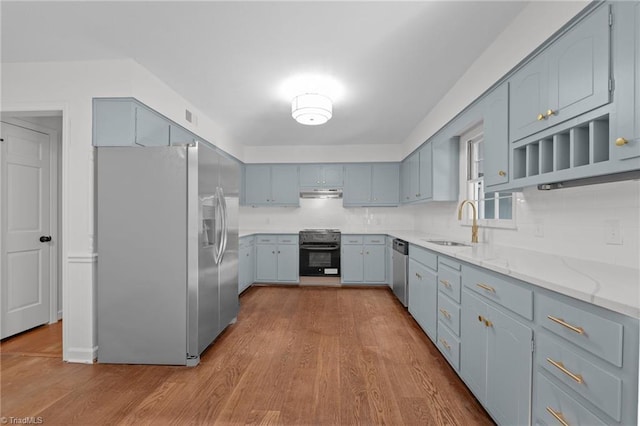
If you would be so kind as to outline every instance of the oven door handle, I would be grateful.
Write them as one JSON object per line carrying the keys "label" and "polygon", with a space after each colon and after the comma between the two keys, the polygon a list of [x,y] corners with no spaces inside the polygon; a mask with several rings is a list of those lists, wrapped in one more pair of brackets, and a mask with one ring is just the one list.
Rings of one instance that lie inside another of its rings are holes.
{"label": "oven door handle", "polygon": [[339,250],[340,246],[338,245],[328,245],[324,246],[314,245],[300,245],[300,249],[314,251]]}

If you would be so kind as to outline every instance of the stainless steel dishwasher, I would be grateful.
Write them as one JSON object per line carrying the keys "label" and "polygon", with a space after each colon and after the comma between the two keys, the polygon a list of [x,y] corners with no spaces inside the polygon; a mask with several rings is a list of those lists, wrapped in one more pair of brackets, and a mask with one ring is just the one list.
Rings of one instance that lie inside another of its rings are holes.
{"label": "stainless steel dishwasher", "polygon": [[393,239],[393,246],[392,260],[393,264],[393,285],[392,287],[393,291],[403,305],[407,308],[409,295],[408,292],[407,276],[408,262],[408,252],[409,246],[406,241],[399,239]]}

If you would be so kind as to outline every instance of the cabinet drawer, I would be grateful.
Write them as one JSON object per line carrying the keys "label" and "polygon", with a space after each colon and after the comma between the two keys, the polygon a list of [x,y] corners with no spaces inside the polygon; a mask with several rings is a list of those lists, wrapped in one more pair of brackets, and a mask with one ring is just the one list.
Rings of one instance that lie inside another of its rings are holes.
{"label": "cabinet drawer", "polygon": [[437,271],[438,260],[438,256],[436,254],[429,251],[421,247],[411,244],[409,248],[409,257],[429,268]]}
{"label": "cabinet drawer", "polygon": [[437,345],[440,350],[445,356],[449,362],[457,372],[459,368],[460,342],[441,321],[438,321],[438,334]]}
{"label": "cabinet drawer", "polygon": [[532,290],[522,287],[503,278],[496,274],[471,267],[463,266],[463,282],[464,286],[506,308],[530,320],[533,320],[533,294]]}
{"label": "cabinet drawer", "polygon": [[539,420],[548,425],[553,425],[562,424],[561,419],[567,424],[572,425],[588,425],[593,426],[606,424],[587,409],[566,393],[558,388],[549,380],[538,372],[537,377],[536,397],[537,401],[535,414]]}
{"label": "cabinet drawer", "polygon": [[593,313],[588,312],[584,309],[578,308],[541,294],[536,301],[536,313],[538,320],[543,327],[618,367],[622,367],[623,335],[623,325]]}
{"label": "cabinet drawer", "polygon": [[460,299],[461,281],[460,273],[455,271],[450,270],[448,267],[444,266],[439,268],[438,277],[438,285],[439,291],[446,294],[458,303],[460,303]]}
{"label": "cabinet drawer", "polygon": [[298,244],[298,235],[278,235],[277,238],[277,243],[280,244]]}
{"label": "cabinet drawer", "polygon": [[343,235],[341,239],[341,242],[344,246],[344,244],[363,244],[364,240],[364,239],[362,235]]}
{"label": "cabinet drawer", "polygon": [[385,244],[385,236],[383,235],[368,235],[364,236],[364,244]]}
{"label": "cabinet drawer", "polygon": [[260,235],[256,236],[255,244],[275,244],[277,241],[277,236],[275,235],[268,235],[264,234],[266,235]]}
{"label": "cabinet drawer", "polygon": [[439,256],[438,261],[440,266],[441,265],[445,265],[455,270],[460,271],[461,269],[461,264],[458,262],[452,259],[443,256]]}
{"label": "cabinet drawer", "polygon": [[621,421],[622,387],[621,379],[603,370],[591,362],[586,360],[567,348],[542,333],[538,333],[537,363],[561,381],[598,407],[617,421]]}
{"label": "cabinet drawer", "polygon": [[439,292],[438,297],[438,320],[442,323],[447,325],[456,336],[460,336],[460,307],[445,295]]}

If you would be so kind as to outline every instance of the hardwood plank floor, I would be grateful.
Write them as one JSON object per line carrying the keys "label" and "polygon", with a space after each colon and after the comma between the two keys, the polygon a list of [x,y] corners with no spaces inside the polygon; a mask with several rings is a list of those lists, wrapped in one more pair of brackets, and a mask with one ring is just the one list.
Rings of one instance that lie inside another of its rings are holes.
{"label": "hardwood plank floor", "polygon": [[240,316],[203,355],[198,367],[66,364],[60,360],[61,324],[39,328],[1,343],[0,415],[6,417],[41,417],[46,425],[96,424],[337,425],[441,425],[490,425],[494,423],[406,311],[387,288],[290,287],[251,287],[242,295]]}

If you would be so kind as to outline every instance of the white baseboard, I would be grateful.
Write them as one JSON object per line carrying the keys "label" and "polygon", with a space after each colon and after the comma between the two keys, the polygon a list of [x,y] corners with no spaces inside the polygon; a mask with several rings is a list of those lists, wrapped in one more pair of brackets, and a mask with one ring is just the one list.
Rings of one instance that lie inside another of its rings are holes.
{"label": "white baseboard", "polygon": [[93,364],[97,358],[97,353],[98,347],[96,346],[92,348],[70,348],[66,351],[67,355],[64,361],[71,363]]}

